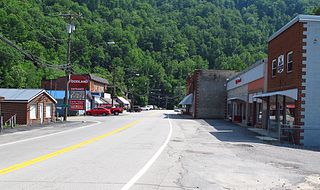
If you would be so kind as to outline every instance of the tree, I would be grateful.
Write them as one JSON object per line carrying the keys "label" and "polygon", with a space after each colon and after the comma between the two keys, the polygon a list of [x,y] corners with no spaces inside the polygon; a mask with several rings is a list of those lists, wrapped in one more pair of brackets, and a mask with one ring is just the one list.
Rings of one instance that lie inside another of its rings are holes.
{"label": "tree", "polygon": [[315,15],[320,15],[320,7],[316,8],[315,8],[313,12]]}

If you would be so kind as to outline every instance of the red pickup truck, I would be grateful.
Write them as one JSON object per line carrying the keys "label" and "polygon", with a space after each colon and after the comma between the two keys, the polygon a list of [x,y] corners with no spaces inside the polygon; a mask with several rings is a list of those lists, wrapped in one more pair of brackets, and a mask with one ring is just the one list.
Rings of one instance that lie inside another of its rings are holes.
{"label": "red pickup truck", "polygon": [[103,104],[101,105],[100,106],[100,107],[110,109],[111,113],[115,115],[119,115],[119,113],[123,113],[123,108],[119,107],[112,107],[111,104]]}

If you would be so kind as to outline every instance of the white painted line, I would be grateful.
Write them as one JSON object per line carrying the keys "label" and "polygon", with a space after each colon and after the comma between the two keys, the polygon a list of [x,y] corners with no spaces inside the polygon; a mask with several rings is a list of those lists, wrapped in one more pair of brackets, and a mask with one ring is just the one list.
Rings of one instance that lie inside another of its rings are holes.
{"label": "white painted line", "polygon": [[152,165],[158,158],[166,147],[171,138],[172,134],[172,126],[171,121],[169,116],[168,114],[168,119],[170,127],[170,130],[166,140],[162,146],[159,149],[153,156],[140,170],[137,174],[130,179],[130,181],[125,184],[121,189],[122,190],[128,190],[143,176]]}
{"label": "white painted line", "polygon": [[101,123],[100,121],[93,121],[96,123],[82,127],[79,127],[72,129],[67,130],[54,133],[40,136],[30,138],[16,141],[2,144],[0,144],[0,147],[6,146],[19,143],[30,141],[43,138],[52,136],[65,133],[72,132],[78,130],[87,128],[97,125]]}

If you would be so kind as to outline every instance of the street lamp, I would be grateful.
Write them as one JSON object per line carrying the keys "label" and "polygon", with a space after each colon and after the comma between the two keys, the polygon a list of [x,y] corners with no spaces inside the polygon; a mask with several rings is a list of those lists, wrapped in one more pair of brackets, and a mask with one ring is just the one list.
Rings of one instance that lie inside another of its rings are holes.
{"label": "street lamp", "polygon": [[[113,65],[112,66],[111,70],[112,68],[112,86],[113,88],[111,98],[112,104],[112,108],[114,104],[115,87],[115,69]],[[114,45],[117,43],[113,41],[109,41],[108,40],[107,45]]]}
{"label": "street lamp", "polygon": [[[127,88],[127,98],[129,98],[129,92],[131,95],[131,101],[130,110],[134,109],[133,108],[134,100],[134,94],[132,89],[133,89],[134,84],[131,84],[131,87],[133,88],[129,89],[129,87],[130,85],[127,86],[128,90]],[[128,84],[128,78],[130,77],[138,77],[141,75],[138,73],[133,73],[126,76],[129,77],[127,78],[126,79],[126,83]]]}

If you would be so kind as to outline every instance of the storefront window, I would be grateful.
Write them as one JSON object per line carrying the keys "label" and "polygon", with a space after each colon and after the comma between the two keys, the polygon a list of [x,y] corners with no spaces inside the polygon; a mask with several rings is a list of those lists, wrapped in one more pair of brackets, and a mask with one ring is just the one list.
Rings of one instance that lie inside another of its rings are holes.
{"label": "storefront window", "polygon": [[293,68],[293,52],[292,51],[288,53],[287,56],[287,70],[288,74],[290,72],[292,72]]}
{"label": "storefront window", "polygon": [[272,77],[275,77],[277,72],[277,61],[275,58],[272,62]]}
{"label": "storefront window", "polygon": [[263,112],[262,107],[262,103],[257,103],[257,115],[258,113],[257,122],[258,124],[262,124],[262,112],[263,114],[262,110]]}

